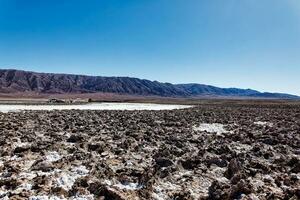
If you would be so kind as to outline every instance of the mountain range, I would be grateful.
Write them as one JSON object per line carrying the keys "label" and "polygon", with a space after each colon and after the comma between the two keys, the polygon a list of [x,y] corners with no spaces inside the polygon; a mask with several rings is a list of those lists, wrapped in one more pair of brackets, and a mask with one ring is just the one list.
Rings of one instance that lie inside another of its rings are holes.
{"label": "mountain range", "polygon": [[213,86],[201,84],[174,84],[135,78],[125,77],[112,77],[94,76],[48,73],[41,73],[26,71],[11,69],[0,69],[0,93],[4,94],[25,93],[54,94],[64,94],[87,93],[114,93],[128,95],[155,96],[166,97],[178,97],[191,98],[204,97],[249,98],[262,98],[285,99],[298,99],[299,97],[295,95],[280,93],[275,93],[261,92],[250,89],[228,88],[221,88]]}

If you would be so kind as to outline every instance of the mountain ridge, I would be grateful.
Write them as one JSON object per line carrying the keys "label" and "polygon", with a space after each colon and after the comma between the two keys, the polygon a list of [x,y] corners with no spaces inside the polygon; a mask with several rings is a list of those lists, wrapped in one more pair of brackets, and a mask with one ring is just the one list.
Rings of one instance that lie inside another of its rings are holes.
{"label": "mountain ridge", "polygon": [[93,93],[111,93],[148,96],[175,97],[198,97],[205,96],[232,97],[255,98],[291,99],[299,99],[300,97],[295,95],[280,93],[259,92],[259,91],[250,89],[230,88],[222,88],[209,85],[194,83],[180,84],[164,83],[157,81],[153,81],[131,77],[111,76],[113,77],[83,75],[56,73],[47,73],[28,71],[13,69],[0,69],[0,93],[23,93],[34,92],[44,94]]}

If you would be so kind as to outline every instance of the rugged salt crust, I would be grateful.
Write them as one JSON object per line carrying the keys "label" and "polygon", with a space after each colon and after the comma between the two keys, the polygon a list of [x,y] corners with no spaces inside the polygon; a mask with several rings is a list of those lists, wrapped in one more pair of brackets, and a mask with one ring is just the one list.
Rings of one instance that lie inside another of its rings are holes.
{"label": "rugged salt crust", "polygon": [[[109,199],[113,196],[120,200],[133,199],[155,199],[159,200],[170,199],[232,199],[228,196],[233,195],[240,199],[297,199],[299,192],[300,181],[299,171],[300,155],[298,151],[300,123],[298,116],[300,109],[296,108],[293,113],[284,109],[271,109],[261,113],[261,109],[246,108],[242,109],[204,106],[199,108],[157,112],[142,111],[130,112],[109,111],[105,112],[85,111],[79,111],[0,113],[0,129],[4,134],[0,135],[0,199],[62,200],[71,199],[78,200]],[[269,122],[274,124],[274,128],[263,128],[252,123],[259,120],[257,115]],[[200,124],[205,121],[211,122],[219,120],[220,124]],[[283,115],[286,123],[279,123]],[[285,130],[277,134],[276,130]],[[222,134],[227,137],[221,137],[217,134]],[[200,127],[192,127],[197,123]],[[235,130],[228,134],[229,130]]]}
{"label": "rugged salt crust", "polygon": [[211,133],[215,133],[220,134],[224,133],[228,133],[231,131],[228,131],[225,129],[223,124],[215,123],[210,124],[208,123],[203,123],[198,126],[199,127],[194,127],[194,130],[199,131],[205,131]]}
{"label": "rugged salt crust", "polygon": [[73,105],[8,105],[0,104],[0,112],[10,112],[26,110],[73,110],[71,109],[80,110],[169,110],[180,109],[189,108],[193,106],[185,105],[172,105],[162,104],[140,103],[89,103],[91,104]]}

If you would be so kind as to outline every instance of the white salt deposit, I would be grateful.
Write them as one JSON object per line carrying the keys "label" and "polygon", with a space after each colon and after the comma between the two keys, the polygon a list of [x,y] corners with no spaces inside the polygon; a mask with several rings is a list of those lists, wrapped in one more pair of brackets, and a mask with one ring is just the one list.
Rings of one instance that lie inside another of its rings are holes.
{"label": "white salt deposit", "polygon": [[4,198],[2,197],[8,193],[0,188],[0,198]]}
{"label": "white salt deposit", "polygon": [[67,200],[65,198],[61,198],[56,196],[51,196],[41,195],[39,196],[33,196],[29,197],[29,200]]}
{"label": "white salt deposit", "polygon": [[22,142],[18,137],[17,139],[19,140],[17,141],[13,143],[12,142],[12,147],[16,148],[17,147],[23,147],[28,146],[31,144],[27,142]]}
{"label": "white salt deposit", "polygon": [[69,190],[70,190],[75,182],[77,177],[72,176],[72,174],[68,173],[62,173],[56,180],[57,187],[60,187],[68,191]]}
{"label": "white salt deposit", "polygon": [[189,105],[173,105],[161,104],[141,103],[88,103],[90,104],[72,105],[20,105],[22,104],[14,105],[8,105],[0,104],[0,112],[13,112],[25,110],[73,110],[71,109],[80,110],[165,110],[182,109],[192,107]]}
{"label": "white salt deposit", "polygon": [[167,181],[168,182],[162,182],[156,183],[158,184],[153,187],[154,188],[154,192],[152,194],[153,199],[160,200],[168,199],[168,193],[173,191],[177,191],[181,189],[181,186],[177,185]]}
{"label": "white salt deposit", "polygon": [[256,125],[263,126],[268,126],[272,127],[273,125],[274,124],[269,122],[263,121],[258,121],[253,123]]}
{"label": "white salt deposit", "polygon": [[60,154],[58,152],[54,151],[50,152],[49,151],[47,155],[46,156],[46,161],[50,162],[54,162],[60,160],[61,158]]}
{"label": "white salt deposit", "polygon": [[118,183],[114,184],[112,183],[116,181],[106,180],[105,180],[104,179],[103,184],[105,184],[109,186],[115,187],[122,190],[137,190],[142,188],[143,186],[144,185],[140,185],[139,183],[125,183],[127,184]]}
{"label": "white salt deposit", "polygon": [[108,180],[104,180],[103,183],[104,184],[111,186],[112,185],[112,181]]}
{"label": "white salt deposit", "polygon": [[[42,195],[40,196],[32,196],[28,199],[31,200],[67,200],[67,199],[67,198],[55,196],[50,196]],[[94,198],[94,196],[92,195],[77,195],[77,196],[69,198],[68,199],[72,200],[93,200]]]}
{"label": "white salt deposit", "polygon": [[231,131],[228,131],[225,129],[223,124],[217,123],[213,123],[211,124],[207,123],[203,123],[198,126],[199,127],[194,127],[194,130],[199,131],[205,131],[211,133],[215,133],[220,134],[224,133],[228,133]]}
{"label": "white salt deposit", "polygon": [[88,175],[89,171],[90,170],[86,169],[86,167],[81,165],[82,166],[74,167],[71,169],[71,172],[75,174],[75,175],[82,176]]}
{"label": "white salt deposit", "polygon": [[60,187],[66,190],[67,191],[71,189],[77,178],[79,178],[88,175],[89,171],[90,170],[87,170],[85,166],[77,166],[79,167],[74,167],[70,170],[72,171],[62,172],[56,180],[56,183],[57,187]]}
{"label": "white salt deposit", "polygon": [[123,184],[119,183],[114,185],[113,186],[118,188],[122,190],[124,189],[127,190],[134,190],[141,189],[142,187],[142,185],[140,185],[137,183],[133,183]]}
{"label": "white salt deposit", "polygon": [[21,179],[24,179],[31,180],[36,177],[38,173],[32,172],[20,172],[18,177]]}
{"label": "white salt deposit", "polygon": [[80,196],[72,197],[71,200],[93,200],[94,198],[94,196],[92,195],[78,195]]}
{"label": "white salt deposit", "polygon": [[30,191],[32,188],[32,184],[28,183],[21,183],[23,184],[19,185],[15,191],[16,193],[20,192],[24,190],[26,191]]}

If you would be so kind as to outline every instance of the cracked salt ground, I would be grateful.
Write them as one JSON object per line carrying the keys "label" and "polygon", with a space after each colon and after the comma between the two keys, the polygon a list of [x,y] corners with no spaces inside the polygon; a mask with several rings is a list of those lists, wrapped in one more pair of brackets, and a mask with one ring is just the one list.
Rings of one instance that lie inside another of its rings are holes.
{"label": "cracked salt ground", "polygon": [[[296,107],[272,109],[268,107],[256,109],[252,106],[223,106],[201,106],[183,110],[161,111],[84,111],[77,110],[61,111],[36,111],[16,113],[0,113],[0,129],[4,134],[0,134],[0,199],[64,200],[69,199],[87,200],[98,199],[138,200],[163,199],[205,200],[212,199],[225,200],[237,198],[248,199],[297,199],[300,186],[299,166],[300,155],[298,151],[300,123],[299,119],[300,109]],[[198,125],[202,122],[219,122],[227,132],[233,130],[230,134],[220,133],[225,137],[221,137],[215,132],[211,134],[207,131],[197,131],[193,129],[193,125]],[[262,119],[274,124],[272,128],[252,124]]]}

